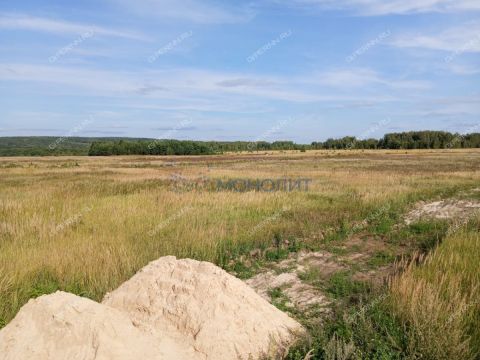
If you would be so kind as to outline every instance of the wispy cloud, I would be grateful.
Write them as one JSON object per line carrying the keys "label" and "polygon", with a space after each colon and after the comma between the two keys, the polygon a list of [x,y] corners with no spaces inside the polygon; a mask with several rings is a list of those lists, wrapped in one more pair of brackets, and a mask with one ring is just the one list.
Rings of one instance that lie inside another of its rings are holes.
{"label": "wispy cloud", "polygon": [[418,32],[414,34],[404,34],[392,39],[391,45],[403,48],[419,48],[455,52],[461,51],[464,52],[480,52],[480,22],[475,22],[473,23],[467,23],[460,26],[453,27],[433,33],[425,34],[419,34]]}
{"label": "wispy cloud", "polygon": [[84,24],[49,18],[38,17],[22,14],[0,13],[0,28],[15,30],[23,30],[53,33],[60,35],[70,34],[77,34],[75,35],[91,32],[100,35],[146,41],[150,39],[145,35],[127,30],[113,29],[108,28],[91,24]]}
{"label": "wispy cloud", "polygon": [[[276,77],[271,77],[263,75],[245,76],[245,74],[181,68],[160,71],[126,72],[121,72],[61,66],[51,66],[27,64],[0,64],[0,79],[14,81],[25,81],[43,84],[57,84],[64,89],[78,88],[91,94],[107,94],[113,96],[130,96],[135,94],[150,98],[181,99],[223,97],[229,96],[249,98],[260,97],[266,99],[298,102],[332,101],[339,98],[331,94],[313,94],[301,85],[308,84],[301,79],[308,79],[308,77],[295,79]],[[141,85],[138,79],[149,79],[149,83]]]}
{"label": "wispy cloud", "polygon": [[60,130],[59,129],[49,128],[34,128],[16,127],[11,127],[7,128],[0,128],[0,133],[7,132],[54,132],[60,132]]}
{"label": "wispy cloud", "polygon": [[351,69],[339,69],[318,73],[312,76],[306,81],[313,82],[336,88],[348,88],[369,87],[370,90],[374,89],[378,86],[394,89],[427,89],[431,87],[430,82],[422,80],[409,80],[390,78],[386,78],[375,71],[367,68],[355,68]]}
{"label": "wispy cloud", "polygon": [[478,105],[480,101],[480,97],[476,95],[474,96],[461,96],[445,98],[439,98],[433,99],[416,104],[413,108],[415,109],[411,115],[417,116],[437,118],[459,118],[465,121],[466,117],[471,116],[479,117],[480,113],[480,108]]}
{"label": "wispy cloud", "polygon": [[[327,102],[333,105],[338,102],[347,103],[396,101],[395,97],[384,91],[389,88],[410,89],[428,86],[428,83],[404,80],[386,79],[372,70],[362,69],[355,71],[337,70],[315,74],[307,74],[300,76],[275,76],[183,68],[136,72],[122,72],[74,67],[8,63],[0,65],[0,80],[37,83],[40,90],[46,87],[51,91],[56,91],[62,94],[68,93],[82,95],[102,95],[114,97],[127,97],[131,99],[141,99],[144,104],[149,100],[164,101],[163,106],[189,109],[210,109],[214,103],[221,104],[227,103],[236,104],[232,109],[238,109],[238,104],[247,99],[251,105],[259,101],[278,101],[292,103]],[[348,88],[363,87],[368,87],[368,94],[348,91]],[[148,83],[142,85],[139,79],[148,79]]]}
{"label": "wispy cloud", "polygon": [[123,131],[113,130],[86,130],[84,131],[80,131],[79,134],[83,134],[91,136],[92,135],[97,135],[106,136],[113,135],[111,136],[122,135],[127,135],[128,133]]}
{"label": "wispy cloud", "polygon": [[461,64],[451,63],[444,67],[448,70],[457,75],[465,75],[463,76],[479,74],[480,72],[480,67],[478,66],[467,65]]}
{"label": "wispy cloud", "polygon": [[[199,128],[195,126],[183,126],[185,127],[181,127],[175,128],[175,131],[191,131],[196,130]],[[155,127],[157,128],[153,128],[150,130],[161,131],[171,131],[172,129],[173,128],[165,127]]]}
{"label": "wispy cloud", "polygon": [[313,80],[318,81],[323,84],[334,87],[360,87],[382,82],[382,80],[377,73],[372,70],[368,69],[340,69],[319,73]]}
{"label": "wispy cloud", "polygon": [[261,79],[247,78],[240,78],[236,79],[230,79],[221,81],[216,84],[220,86],[228,88],[243,87],[264,87],[270,85],[274,85],[275,83],[274,81],[266,79],[260,80]]}
{"label": "wispy cloud", "polygon": [[154,17],[168,19],[181,20],[201,24],[230,23],[235,23],[247,21],[253,18],[255,14],[251,7],[248,4],[231,6],[223,5],[209,1],[201,0],[138,0],[134,1],[126,0],[109,0],[112,2],[132,12],[142,16]]}
{"label": "wispy cloud", "polygon": [[423,13],[436,12],[443,13],[467,11],[476,11],[480,10],[480,2],[475,0],[335,0],[273,0],[278,3],[287,3],[291,5],[314,7],[318,7],[322,9],[339,10],[346,10],[356,15],[369,16],[396,14],[402,14]]}

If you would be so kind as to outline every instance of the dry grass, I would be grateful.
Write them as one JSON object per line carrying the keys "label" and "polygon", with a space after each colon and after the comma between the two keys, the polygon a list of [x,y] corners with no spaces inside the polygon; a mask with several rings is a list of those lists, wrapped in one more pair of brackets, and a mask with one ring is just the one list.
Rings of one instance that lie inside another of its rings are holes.
{"label": "dry grass", "polygon": [[392,282],[392,295],[395,311],[405,323],[409,331],[409,353],[415,358],[432,359],[476,359],[480,354],[480,279],[480,236],[478,232],[462,232],[448,236],[441,245],[424,259],[424,263],[418,267],[413,262],[404,273]]}
{"label": "dry grass", "polygon": [[[366,152],[352,151],[229,155],[205,157],[122,157],[100,158],[75,157],[67,158],[0,158],[0,324],[8,322],[30,297],[53,291],[59,288],[96,299],[117,286],[149,261],[164,255],[173,255],[213,261],[221,265],[254,248],[270,246],[274,234],[293,237],[307,243],[319,241],[318,234],[324,229],[363,219],[387,202],[399,211],[418,199],[431,197],[473,187],[480,179],[480,152],[473,150],[458,151]],[[173,192],[169,178],[179,173],[192,179],[203,175],[215,178],[270,178],[293,177],[313,178],[309,192],[276,193],[256,192],[239,193],[198,191],[188,192]],[[287,207],[275,221],[265,221]]]}

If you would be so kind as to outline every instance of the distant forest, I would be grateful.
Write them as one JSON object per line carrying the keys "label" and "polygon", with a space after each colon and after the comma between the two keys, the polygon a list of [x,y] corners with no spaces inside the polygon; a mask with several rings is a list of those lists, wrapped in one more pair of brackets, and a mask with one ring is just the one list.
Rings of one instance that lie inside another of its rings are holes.
{"label": "distant forest", "polygon": [[408,149],[437,149],[460,148],[480,148],[480,133],[462,134],[439,131],[412,131],[410,132],[392,133],[386,134],[381,140],[371,139],[359,140],[354,137],[346,137],[339,139],[329,139],[324,142],[314,142],[310,145],[312,149]]}
{"label": "distant forest", "polygon": [[90,148],[89,155],[126,155],[130,154],[153,155],[191,155],[214,154],[228,152],[251,151],[286,150],[297,150],[304,151],[312,149],[433,149],[460,148],[480,148],[480,133],[462,135],[436,131],[422,131],[418,132],[391,133],[386,135],[381,140],[373,139],[360,140],[353,137],[346,137],[339,139],[329,139],[324,142],[314,142],[309,145],[297,144],[290,141],[262,142],[246,142],[242,141],[228,142],[220,142],[212,141],[208,142],[168,140],[138,141],[93,142]]}
{"label": "distant forest", "polygon": [[293,150],[304,151],[314,149],[435,149],[462,148],[480,148],[480,133],[462,134],[437,131],[413,131],[411,132],[394,133],[386,134],[382,139],[357,139],[353,137],[345,137],[338,139],[328,139],[323,142],[313,142],[309,144],[297,144],[291,141],[278,141],[272,142],[258,141],[254,142],[240,141],[225,142],[209,141],[163,140],[140,138],[99,138],[77,137],[62,138],[54,137],[0,137],[0,156],[34,156],[57,155],[84,155],[97,156],[120,155],[199,155],[220,154],[226,152],[279,150]]}

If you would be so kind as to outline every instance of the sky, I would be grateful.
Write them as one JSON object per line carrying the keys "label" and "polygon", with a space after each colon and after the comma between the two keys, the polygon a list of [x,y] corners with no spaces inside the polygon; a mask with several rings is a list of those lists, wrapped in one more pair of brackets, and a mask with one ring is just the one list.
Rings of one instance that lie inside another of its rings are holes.
{"label": "sky", "polygon": [[304,143],[349,135],[359,138],[380,137],[385,133],[414,130],[442,130],[461,133],[480,132],[480,0],[289,0],[216,1],[210,0],[77,0],[10,1],[0,0],[0,136],[98,136],[166,138],[229,141],[233,140],[260,141],[291,140]]}

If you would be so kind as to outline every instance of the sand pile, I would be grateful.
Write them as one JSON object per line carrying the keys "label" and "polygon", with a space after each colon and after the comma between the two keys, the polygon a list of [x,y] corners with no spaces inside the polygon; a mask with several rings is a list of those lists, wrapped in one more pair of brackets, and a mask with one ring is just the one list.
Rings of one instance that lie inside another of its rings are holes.
{"label": "sand pile", "polygon": [[138,272],[134,277],[106,296],[102,304],[64,292],[43,296],[29,302],[22,308],[13,321],[0,331],[0,358],[9,360],[38,359],[106,359],[185,359],[202,360],[255,359],[267,353],[276,354],[292,341],[294,334],[303,330],[299,324],[264,300],[240,280],[235,278],[213,264],[191,260],[178,260],[174,257],[165,257],[151,263]]}
{"label": "sand pile", "polygon": [[194,349],[200,354],[202,359],[257,359],[263,354],[279,351],[291,340],[292,334],[301,330],[301,326],[295,321],[263,299],[241,281],[212,264],[188,259],[178,260],[174,257],[165,257],[149,264],[116,290],[105,297],[102,303],[128,313],[136,324],[144,331],[166,333],[181,343]]}
{"label": "sand pile", "polygon": [[120,359],[124,360],[139,359],[190,359],[187,355],[182,353],[182,348],[170,341],[152,337],[136,328],[127,315],[117,310],[97,303],[88,299],[64,292],[57,292],[30,301],[22,308],[13,321],[0,331],[0,356],[1,360],[52,359],[58,360],[71,359]]}

